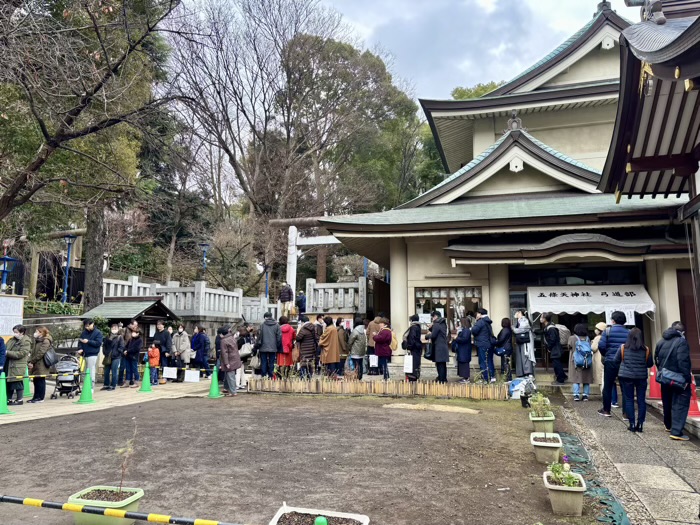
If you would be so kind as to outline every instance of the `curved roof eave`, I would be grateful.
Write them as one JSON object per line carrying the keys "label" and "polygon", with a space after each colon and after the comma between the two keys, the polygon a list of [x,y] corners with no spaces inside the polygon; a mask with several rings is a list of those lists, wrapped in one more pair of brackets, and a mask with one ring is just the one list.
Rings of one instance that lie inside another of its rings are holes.
{"label": "curved roof eave", "polygon": [[424,206],[433,202],[447,192],[464,183],[480,172],[487,166],[492,164],[508,152],[515,145],[521,146],[531,154],[541,160],[556,167],[564,173],[589,184],[596,185],[600,178],[600,172],[553,149],[535,138],[523,129],[508,131],[495,143],[462,168],[431,189],[419,196],[397,207],[396,209],[414,208]]}

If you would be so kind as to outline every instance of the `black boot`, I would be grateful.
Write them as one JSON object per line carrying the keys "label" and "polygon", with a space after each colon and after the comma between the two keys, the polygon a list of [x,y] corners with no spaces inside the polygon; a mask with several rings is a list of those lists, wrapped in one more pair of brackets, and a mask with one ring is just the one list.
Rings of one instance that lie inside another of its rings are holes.
{"label": "black boot", "polygon": [[633,426],[635,425],[630,424],[628,428],[629,431],[631,432],[635,432],[637,431],[637,427]]}
{"label": "black boot", "polygon": [[636,432],[643,433],[643,423],[637,423],[636,428]]}

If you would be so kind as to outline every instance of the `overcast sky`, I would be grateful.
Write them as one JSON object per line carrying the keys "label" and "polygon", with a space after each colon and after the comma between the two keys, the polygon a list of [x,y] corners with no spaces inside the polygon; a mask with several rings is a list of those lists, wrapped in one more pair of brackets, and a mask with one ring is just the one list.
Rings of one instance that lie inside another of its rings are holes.
{"label": "overcast sky", "polygon": [[[341,12],[369,48],[379,46],[393,57],[393,72],[412,86],[415,98],[450,98],[450,91],[457,85],[468,85],[495,80],[508,80],[544,56],[588,22],[596,10],[598,0],[322,0]],[[639,8],[626,8],[623,0],[612,0],[613,8],[621,15],[634,22],[639,21]]]}

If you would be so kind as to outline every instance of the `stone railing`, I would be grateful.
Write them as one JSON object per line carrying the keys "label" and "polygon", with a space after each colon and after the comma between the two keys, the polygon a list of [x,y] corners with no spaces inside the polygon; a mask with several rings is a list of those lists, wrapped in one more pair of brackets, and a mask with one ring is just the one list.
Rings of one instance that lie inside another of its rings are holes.
{"label": "stone railing", "polygon": [[367,279],[361,276],[356,282],[344,283],[326,283],[322,284],[316,283],[315,279],[307,279],[306,284],[306,288],[307,304],[306,309],[307,313],[352,313],[365,314],[367,311]]}
{"label": "stone railing", "polygon": [[262,323],[264,314],[267,312],[271,313],[273,319],[277,320],[281,314],[281,309],[279,303],[270,303],[268,299],[264,296],[258,297],[242,297],[242,317],[246,322],[253,323]]}
{"label": "stone railing", "polygon": [[151,284],[138,282],[138,276],[131,276],[126,280],[109,279],[107,278],[103,279],[103,293],[105,297],[123,297],[146,296],[151,295],[152,288]]}
{"label": "stone railing", "polygon": [[218,318],[229,320],[241,318],[243,294],[241,289],[230,291],[219,289],[208,288],[205,281],[197,281],[188,287],[182,287],[178,281],[170,281],[166,285],[139,283],[137,276],[132,276],[126,281],[104,279],[104,297],[161,296],[165,305],[179,317],[187,319]]}

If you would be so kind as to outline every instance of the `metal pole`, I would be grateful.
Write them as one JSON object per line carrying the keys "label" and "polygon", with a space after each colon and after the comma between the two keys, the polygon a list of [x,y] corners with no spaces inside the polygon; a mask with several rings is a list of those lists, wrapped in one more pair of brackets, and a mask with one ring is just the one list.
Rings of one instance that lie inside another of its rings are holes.
{"label": "metal pole", "polygon": [[368,260],[365,256],[363,263],[364,277],[367,278],[368,276]]}
{"label": "metal pole", "polygon": [[2,277],[1,290],[3,291],[6,289],[8,273],[7,268],[7,260],[4,260],[3,263],[2,273]]}
{"label": "metal pole", "polygon": [[266,270],[265,277],[265,295],[269,300],[269,272],[270,271]]}
{"label": "metal pole", "polygon": [[64,276],[64,281],[62,301],[65,304],[67,301],[68,296],[69,276],[71,264],[72,242],[68,242],[66,266],[66,270]]}

